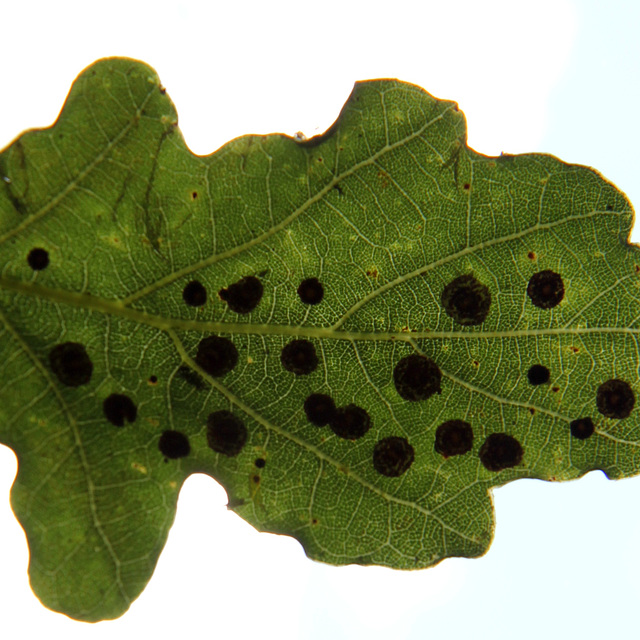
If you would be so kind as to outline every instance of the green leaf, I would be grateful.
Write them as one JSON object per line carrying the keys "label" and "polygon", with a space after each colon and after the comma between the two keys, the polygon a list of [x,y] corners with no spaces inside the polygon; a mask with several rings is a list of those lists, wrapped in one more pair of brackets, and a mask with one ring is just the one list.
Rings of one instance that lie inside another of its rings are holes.
{"label": "green leaf", "polygon": [[466,147],[464,117],[453,102],[437,100],[416,86],[389,80],[358,83],[335,124],[323,135],[306,141],[279,135],[241,137],[206,158],[192,155],[178,132],[176,112],[154,72],[140,62],[113,58],[95,63],[76,80],[58,122],[47,130],[27,132],[0,154],[0,440],[14,449],[20,463],[11,503],[29,539],[31,586],[45,605],[79,619],[96,620],[120,616],[148,582],[173,520],[178,492],[189,473],[206,472],[226,486],[230,508],[261,530],[294,535],[313,559],[336,564],[378,564],[404,569],[428,567],[449,556],[479,556],[488,549],[494,528],[491,488],[521,477],[568,481],[596,468],[615,478],[637,474],[638,296],[640,255],[628,238],[634,214],[624,195],[594,171],[543,155],[485,157]]}

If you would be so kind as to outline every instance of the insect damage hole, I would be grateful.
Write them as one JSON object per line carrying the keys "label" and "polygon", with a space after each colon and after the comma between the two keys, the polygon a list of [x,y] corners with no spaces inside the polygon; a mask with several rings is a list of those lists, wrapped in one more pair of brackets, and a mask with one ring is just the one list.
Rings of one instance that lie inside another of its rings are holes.
{"label": "insect damage hole", "polygon": [[441,371],[434,361],[427,357],[419,354],[412,354],[402,358],[396,365],[393,372],[394,384],[399,395],[404,399],[410,401],[418,401],[427,399],[436,393],[441,393]]}
{"label": "insect damage hole", "polygon": [[527,286],[527,294],[535,306],[542,309],[549,309],[558,305],[564,297],[565,290],[563,281],[560,275],[550,270],[544,270],[532,275]]}
{"label": "insect damage hole", "polygon": [[255,309],[259,303],[263,295],[263,286],[260,280],[254,276],[246,276],[228,287],[219,290],[218,294],[221,299],[227,303],[230,310],[240,314],[245,314],[249,313]]}
{"label": "insect damage hole", "polygon": [[635,395],[630,385],[625,381],[618,379],[611,379],[600,385],[597,390],[596,402],[598,410],[601,414],[608,418],[619,419],[623,419],[629,416],[635,405]]}
{"label": "insect damage hole", "polygon": [[238,455],[244,446],[246,442],[248,434],[245,426],[239,418],[229,411],[225,410],[210,413],[207,420],[207,442],[209,447],[214,451],[229,457],[234,457]]}
{"label": "insect damage hole", "polygon": [[191,449],[189,441],[186,435],[179,431],[171,430],[166,430],[161,434],[158,444],[160,452],[168,459],[177,459],[189,455]]}
{"label": "insect damage hole", "polygon": [[27,257],[27,261],[29,265],[33,270],[38,271],[45,269],[49,264],[49,254],[46,250],[42,248],[37,247],[32,249],[29,253]]}
{"label": "insect damage hole", "polygon": [[137,407],[131,398],[127,395],[114,393],[108,396],[103,403],[103,411],[106,418],[110,422],[115,426],[122,427],[126,421],[132,423],[136,420],[137,414]]}
{"label": "insect damage hole", "polygon": [[414,449],[405,437],[391,436],[377,442],[373,451],[373,465],[376,471],[382,475],[389,477],[398,477],[404,474],[411,466],[414,460]]}
{"label": "insect damage hole", "polygon": [[436,430],[435,445],[435,451],[446,458],[458,455],[463,455],[471,450],[473,441],[473,431],[470,424],[462,420],[455,419],[449,420],[439,425]]}
{"label": "insect damage hole", "polygon": [[210,336],[200,341],[195,360],[198,365],[211,376],[216,377],[222,376],[230,372],[236,365],[238,361],[238,352],[232,341],[227,338],[216,336]]}
{"label": "insect damage hole", "polygon": [[456,278],[445,287],[441,295],[441,303],[446,313],[456,322],[464,326],[477,325],[483,323],[489,312],[491,304],[491,294],[487,286],[481,283],[472,274],[466,274]]}
{"label": "insect damage hole", "polygon": [[93,365],[89,357],[85,348],[82,344],[74,342],[66,342],[53,348],[49,354],[49,360],[51,368],[60,381],[67,386],[76,387],[86,384],[90,381],[93,369]]}
{"label": "insect damage hole", "polygon": [[496,472],[516,466],[522,461],[523,453],[523,448],[516,438],[506,433],[493,433],[487,437],[479,451],[479,455],[481,462],[486,469],[490,471]]}

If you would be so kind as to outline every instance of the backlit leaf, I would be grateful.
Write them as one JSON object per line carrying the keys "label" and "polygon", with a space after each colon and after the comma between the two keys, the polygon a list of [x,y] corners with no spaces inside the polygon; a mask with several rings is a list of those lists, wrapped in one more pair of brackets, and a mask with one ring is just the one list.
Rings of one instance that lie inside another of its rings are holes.
{"label": "backlit leaf", "polygon": [[259,529],[296,536],[313,559],[336,564],[377,564],[404,569],[428,567],[449,556],[479,556],[488,549],[494,528],[491,488],[521,477],[568,481],[598,467],[614,479],[636,473],[640,254],[628,241],[633,215],[625,196],[593,170],[543,155],[485,157],[466,147],[465,119],[454,103],[437,100],[416,86],[389,80],[358,83],[335,124],[323,135],[306,141],[279,135],[241,137],[206,158],[190,154],[179,132],[175,110],[154,72],[140,62],[109,58],[90,67],[75,82],[58,122],[47,130],[26,132],[0,155],[0,440],[14,449],[20,463],[11,503],[29,539],[31,585],[45,605],[79,619],[95,620],[120,616],[148,582],[173,520],[179,488],[190,473],[207,472],[226,487],[231,508]]}

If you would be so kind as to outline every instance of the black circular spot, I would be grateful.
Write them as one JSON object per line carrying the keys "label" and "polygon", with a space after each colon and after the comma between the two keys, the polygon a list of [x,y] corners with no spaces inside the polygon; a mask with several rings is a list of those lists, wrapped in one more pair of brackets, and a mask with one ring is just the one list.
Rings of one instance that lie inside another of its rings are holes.
{"label": "black circular spot", "polygon": [[317,426],[321,427],[327,425],[332,420],[335,415],[336,409],[334,401],[331,397],[325,394],[313,393],[306,398],[304,404],[304,410],[307,417],[308,421]]}
{"label": "black circular spot", "polygon": [[221,410],[210,414],[207,420],[207,441],[210,448],[216,452],[231,457],[238,455],[246,443],[247,437],[247,429],[241,420],[229,411],[225,410]]}
{"label": "black circular spot", "polygon": [[575,420],[570,423],[570,427],[571,435],[579,439],[587,439],[593,434],[595,429],[593,421],[590,417],[586,417]]}
{"label": "black circular spot", "polygon": [[548,383],[550,378],[550,373],[549,369],[545,365],[537,364],[530,367],[527,373],[528,382],[532,385],[536,386]]}
{"label": "black circular spot", "polygon": [[72,387],[77,387],[88,383],[91,378],[93,366],[84,346],[78,343],[72,342],[68,342],[55,346],[49,354],[49,359],[51,368],[54,373],[63,384]]}
{"label": "black circular spot", "polygon": [[148,380],[149,384],[153,385],[157,384],[158,380],[157,376],[153,375],[151,375]]}
{"label": "black circular spot", "polygon": [[473,432],[470,424],[462,420],[453,419],[445,422],[439,425],[436,430],[435,445],[435,451],[446,458],[456,455],[463,455],[470,451],[472,447],[473,437]]}
{"label": "black circular spot", "polygon": [[221,299],[226,302],[231,310],[237,313],[244,314],[248,313],[254,310],[262,298],[263,292],[263,287],[261,282],[256,276],[247,276],[226,288],[222,289],[218,292]]}
{"label": "black circular spot", "polygon": [[314,305],[319,303],[323,300],[324,291],[323,286],[316,277],[311,277],[302,281],[297,290],[298,295],[303,303]]}
{"label": "black circular spot", "polygon": [[436,363],[424,355],[412,354],[402,358],[396,365],[393,372],[394,383],[397,391],[403,399],[411,401],[424,400],[441,391],[441,373]]}
{"label": "black circular spot", "polygon": [[198,365],[211,376],[215,377],[219,377],[224,375],[231,371],[236,365],[238,360],[238,353],[234,344],[227,338],[216,336],[210,336],[200,341],[195,360]]}
{"label": "black circular spot", "polygon": [[103,410],[106,418],[114,425],[120,427],[124,426],[125,420],[131,424],[136,420],[137,414],[137,407],[129,396],[122,394],[114,394],[107,397],[103,403]]}
{"label": "black circular spot", "polygon": [[627,382],[617,379],[611,379],[600,385],[597,390],[596,404],[599,412],[606,417],[610,418],[623,419],[629,416],[635,404],[635,396],[631,387]]}
{"label": "black circular spot", "polygon": [[283,347],[281,354],[281,363],[286,370],[298,375],[306,375],[312,373],[317,368],[318,360],[314,346],[310,341],[299,339],[290,342]]}
{"label": "black circular spot", "polygon": [[488,315],[491,303],[491,294],[487,286],[478,281],[472,274],[466,274],[456,278],[445,287],[441,296],[441,303],[446,313],[456,322],[464,326],[482,324]]}
{"label": "black circular spot", "polygon": [[207,292],[205,287],[197,280],[192,280],[183,288],[183,299],[187,305],[195,307],[203,306],[206,302],[207,298]]}
{"label": "black circular spot", "polygon": [[391,436],[378,441],[375,446],[373,452],[373,465],[376,471],[381,474],[388,477],[398,477],[404,474],[410,467],[414,460],[414,449],[405,438],[396,436]]}
{"label": "black circular spot", "polygon": [[257,458],[254,462],[254,464],[257,468],[261,468],[260,469],[265,467],[266,463],[265,459],[261,458]]}
{"label": "black circular spot", "polygon": [[27,257],[28,265],[34,270],[39,271],[45,269],[49,264],[49,254],[45,249],[41,248],[33,248],[29,253]]}
{"label": "black circular spot", "polygon": [[549,309],[558,305],[562,300],[564,296],[564,284],[560,275],[550,270],[544,270],[534,274],[529,281],[527,288],[527,293],[533,304],[538,307],[544,309]]}
{"label": "black circular spot", "polygon": [[338,436],[344,439],[355,440],[365,435],[371,427],[371,420],[369,414],[362,408],[353,404],[338,408],[329,424],[333,432]]}
{"label": "black circular spot", "polygon": [[159,450],[166,458],[175,459],[187,456],[190,452],[190,444],[188,438],[182,432],[171,430],[165,430],[162,434],[159,440]]}
{"label": "black circular spot", "polygon": [[505,433],[494,433],[489,435],[479,450],[479,456],[482,463],[487,470],[495,472],[518,465],[522,461],[523,453],[523,449],[520,443],[512,436]]}

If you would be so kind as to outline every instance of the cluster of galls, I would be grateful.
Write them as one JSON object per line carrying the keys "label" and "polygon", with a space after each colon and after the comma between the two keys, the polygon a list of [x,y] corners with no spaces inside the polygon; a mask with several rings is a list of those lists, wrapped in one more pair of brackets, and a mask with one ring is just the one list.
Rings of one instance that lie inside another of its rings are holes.
{"label": "cluster of galls", "polygon": [[[337,437],[347,440],[359,440],[371,430],[371,416],[364,408],[353,403],[338,407],[326,393],[312,393],[304,400],[304,412],[308,421],[318,427],[328,426]],[[491,292],[470,273],[454,278],[443,290],[440,299],[443,310],[457,325],[468,326],[483,324],[491,309]],[[397,392],[402,399],[412,402],[424,401],[441,391],[442,375],[438,365],[425,355],[414,353],[400,358],[393,370],[393,381]],[[230,457],[238,455],[247,440],[247,429],[239,417],[227,410],[212,412],[207,418],[207,443],[216,452]],[[49,359],[52,370],[63,384],[75,387],[90,381],[93,366],[84,346],[78,343],[68,342],[52,348]],[[378,441],[372,448],[373,468],[386,477],[400,477],[410,468],[414,460],[414,448],[404,436],[389,436]],[[199,342],[194,359],[202,371],[213,377],[221,377],[233,370],[238,361],[238,351],[229,337],[209,336]],[[498,471],[521,464],[524,449],[514,436],[500,432],[488,435],[478,450],[479,459],[487,470]],[[629,416],[635,404],[634,392],[626,380],[612,379],[600,384],[596,394],[596,407],[605,418],[622,419]],[[462,419],[451,419],[440,424],[435,431],[434,450],[445,458],[467,454],[472,450],[474,434],[471,424]],[[257,276],[246,276],[217,293],[232,312],[246,315],[256,308],[263,296],[263,285]],[[527,296],[533,305],[544,310],[555,308],[564,298],[564,284],[560,275],[549,269],[532,274],[527,287]],[[308,376],[317,369],[319,361],[314,344],[307,339],[293,339],[286,343],[280,353],[281,367],[297,376]],[[128,395],[113,393],[103,401],[104,415],[111,424],[121,427],[136,420],[138,408]],[[163,431],[159,439],[159,449],[166,458],[178,458],[190,454],[188,437],[179,431]],[[296,291],[304,304],[320,304],[324,295],[324,287],[316,277],[302,280]],[[186,304],[196,307],[204,305],[207,299],[207,289],[196,279],[184,285],[183,298]],[[588,439],[596,431],[591,417],[580,417],[569,424],[570,434],[577,439]],[[550,381],[550,370],[542,364],[533,364],[527,372],[528,382],[535,387]],[[35,270],[42,270],[49,265],[48,252],[36,247],[28,254],[28,263]],[[182,365],[178,372],[181,378],[198,389],[206,387],[201,375]]]}

